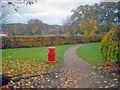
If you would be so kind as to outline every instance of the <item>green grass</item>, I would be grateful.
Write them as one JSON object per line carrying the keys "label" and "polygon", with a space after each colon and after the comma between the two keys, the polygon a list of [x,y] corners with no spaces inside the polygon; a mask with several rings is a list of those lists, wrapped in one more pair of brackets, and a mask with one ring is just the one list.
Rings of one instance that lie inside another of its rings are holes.
{"label": "green grass", "polygon": [[[41,62],[47,61],[48,59],[48,50],[49,52],[48,47],[50,46],[46,46],[44,47],[40,47],[26,48],[21,48],[7,49],[2,49],[2,59],[5,60],[3,59],[8,59],[14,61],[18,59],[21,60],[33,60]],[[58,61],[58,62],[62,60],[63,60],[63,56],[64,52],[71,46],[78,45],[80,44],[74,44],[70,45],[65,45],[53,46],[57,49],[55,50],[56,54],[56,61]]]}
{"label": "green grass", "polygon": [[[49,52],[48,47],[50,46],[41,47],[25,48],[21,48],[7,49],[3,49],[2,52],[2,66],[3,74],[7,74],[9,73],[13,74],[26,73],[33,71],[33,72],[36,71],[42,70],[41,71],[49,68],[53,66],[56,68],[60,66],[63,60],[64,52],[70,47],[76,45],[84,44],[85,43],[81,43],[79,44],[65,45],[53,46],[57,49],[55,50],[56,54],[56,59],[57,63],[55,64],[47,64],[46,62],[48,59],[48,50]],[[88,42],[89,46],[85,46],[78,49],[77,52],[78,52],[77,54],[81,56],[86,60],[86,57],[90,57],[91,55],[91,58],[93,58],[97,56],[99,57],[100,56],[96,54],[100,51],[98,50],[97,52],[93,52],[97,49],[94,48],[96,46],[96,48],[98,48],[99,43],[89,43]],[[91,54],[88,54],[89,56],[85,56],[86,52]],[[92,52],[92,53],[90,52],[91,50]],[[90,58],[89,62],[91,60]],[[100,59],[97,60],[100,61]],[[94,49],[93,51],[93,47]]]}
{"label": "green grass", "polygon": [[[49,60],[48,59],[48,50],[49,52],[48,47],[36,47],[34,48],[22,48],[8,49],[3,49],[2,52],[2,57],[3,59],[16,60],[16,59],[23,60],[35,60],[41,62]],[[56,48],[55,53],[56,51],[56,59],[57,61],[62,60],[64,51],[71,46],[69,45],[65,45],[61,46],[55,46]]]}
{"label": "green grass", "polygon": [[90,43],[86,46],[85,46],[78,48],[76,52],[78,56],[84,60],[88,63],[94,65],[92,66],[97,66],[97,65],[102,63],[102,58],[101,51],[99,45],[101,43]]}
{"label": "green grass", "polygon": [[44,67],[48,68],[53,65],[60,66],[62,61],[63,61],[64,52],[71,46],[73,45],[61,45],[59,46],[53,46],[57,49],[55,50],[56,54],[56,58],[57,64],[46,64],[46,62],[48,59],[48,50],[49,52],[48,47],[50,46],[42,47],[26,48],[21,48],[7,49],[3,49],[2,52],[2,57],[3,69],[3,73],[7,74],[10,70],[10,73],[19,73],[17,72],[26,73],[28,71],[35,71],[40,69],[41,68],[42,68],[42,65],[39,64],[44,63],[44,64],[43,68]]}

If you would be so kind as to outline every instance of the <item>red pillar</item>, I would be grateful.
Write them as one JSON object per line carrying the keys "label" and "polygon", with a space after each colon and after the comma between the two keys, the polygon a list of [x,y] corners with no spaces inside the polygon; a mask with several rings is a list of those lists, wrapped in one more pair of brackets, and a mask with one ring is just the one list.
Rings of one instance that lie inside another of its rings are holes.
{"label": "red pillar", "polygon": [[55,58],[55,51],[54,53],[55,47],[50,47],[48,48],[49,50],[48,55],[48,59],[47,63],[56,63]]}

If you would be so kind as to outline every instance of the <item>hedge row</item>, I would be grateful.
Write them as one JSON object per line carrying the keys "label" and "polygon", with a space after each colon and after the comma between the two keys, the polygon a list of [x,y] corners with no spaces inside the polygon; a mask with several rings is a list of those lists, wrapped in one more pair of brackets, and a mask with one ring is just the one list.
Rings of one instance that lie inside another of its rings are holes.
{"label": "hedge row", "polygon": [[73,43],[71,44],[80,43],[95,42],[101,41],[102,36],[100,35],[95,36],[85,35],[73,35],[75,36],[69,35],[58,35],[42,36],[38,35],[40,36],[6,36],[2,37],[2,47],[3,49],[10,48],[17,48],[32,47],[36,47],[47,46],[62,45],[70,44]]}

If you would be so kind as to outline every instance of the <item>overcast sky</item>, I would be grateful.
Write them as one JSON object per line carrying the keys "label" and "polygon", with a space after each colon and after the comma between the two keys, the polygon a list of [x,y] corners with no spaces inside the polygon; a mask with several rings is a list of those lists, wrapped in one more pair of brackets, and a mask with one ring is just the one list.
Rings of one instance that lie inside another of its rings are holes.
{"label": "overcast sky", "polygon": [[86,0],[40,0],[40,1],[33,5],[32,6],[28,5],[21,5],[17,13],[16,11],[13,15],[12,13],[9,19],[8,17],[7,23],[28,23],[26,22],[30,19],[38,19],[44,22],[45,23],[52,25],[61,25],[63,24],[63,20],[70,16],[73,13],[70,11],[78,7],[79,5],[84,4],[92,4],[96,2],[98,2],[101,0],[88,0],[90,1]]}

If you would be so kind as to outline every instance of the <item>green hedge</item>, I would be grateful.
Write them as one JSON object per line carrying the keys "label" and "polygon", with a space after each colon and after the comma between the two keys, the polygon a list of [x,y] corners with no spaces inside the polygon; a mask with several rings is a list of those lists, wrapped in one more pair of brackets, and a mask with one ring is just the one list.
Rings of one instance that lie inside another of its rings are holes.
{"label": "green hedge", "polygon": [[72,44],[80,43],[95,42],[101,41],[101,40],[103,36],[99,35],[94,36],[86,35],[73,35],[75,36],[69,35],[57,35],[43,36],[37,35],[39,36],[6,36],[2,37],[2,47],[0,47],[4,49],[9,48],[20,48],[29,47],[33,47],[48,46],[63,45],[69,44],[73,43]]}

